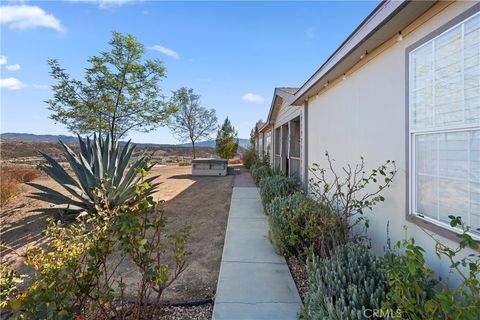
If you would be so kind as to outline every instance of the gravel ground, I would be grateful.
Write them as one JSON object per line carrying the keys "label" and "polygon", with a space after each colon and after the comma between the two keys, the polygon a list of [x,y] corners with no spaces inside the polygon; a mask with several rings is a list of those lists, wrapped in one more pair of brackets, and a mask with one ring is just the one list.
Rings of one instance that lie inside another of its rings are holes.
{"label": "gravel ground", "polygon": [[213,303],[203,305],[190,307],[164,307],[164,314],[158,319],[167,320],[204,320],[211,319],[212,315],[213,307]]}
{"label": "gravel ground", "polygon": [[[213,302],[195,306],[162,305],[164,306],[141,306],[141,313],[139,317],[132,312],[135,310],[128,310],[129,306],[126,306],[125,313],[122,317],[127,320],[211,320],[213,309]],[[117,319],[116,315],[111,311],[111,316],[106,316],[97,309],[96,309],[82,317],[77,318],[79,319],[92,320],[112,320]],[[14,320],[7,318],[0,318],[0,320]],[[120,307],[115,308],[120,312]]]}
{"label": "gravel ground", "polygon": [[287,263],[302,300],[303,302],[308,290],[308,277],[306,268],[305,264],[295,258],[287,258]]}

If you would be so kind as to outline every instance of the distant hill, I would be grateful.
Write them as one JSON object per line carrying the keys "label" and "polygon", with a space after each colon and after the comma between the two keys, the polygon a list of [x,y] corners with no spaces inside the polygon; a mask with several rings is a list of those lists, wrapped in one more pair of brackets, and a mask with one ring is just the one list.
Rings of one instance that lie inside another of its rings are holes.
{"label": "distant hill", "polygon": [[[0,133],[0,138],[5,139],[12,139],[21,141],[40,142],[55,142],[55,144],[59,140],[67,144],[74,144],[78,142],[78,138],[74,136],[58,135],[41,135],[26,133]],[[141,147],[167,147],[171,146],[184,147],[191,147],[191,143],[177,144],[166,144],[144,143],[135,143]],[[215,147],[215,140],[210,140],[206,141],[197,142],[195,146],[202,147]],[[239,139],[239,145],[244,148],[247,148],[249,145],[249,139]]]}
{"label": "distant hill", "polygon": [[5,139],[10,139],[22,141],[43,142],[57,142],[60,140],[65,143],[69,144],[73,144],[78,142],[78,138],[74,136],[58,135],[41,135],[25,133],[0,133],[0,138]]}
{"label": "distant hill", "polygon": [[[25,133],[0,133],[1,151],[1,160],[8,160],[34,158],[39,158],[39,151],[46,153],[57,159],[63,159],[63,149],[57,140],[60,140],[67,144],[69,144],[74,151],[78,151],[78,138],[74,136],[58,135],[40,135]],[[183,144],[179,145],[169,144],[139,143],[135,143],[138,148],[138,152],[146,151],[155,160],[161,160],[163,164],[167,160],[177,162],[179,157],[190,157],[192,153],[191,144]],[[205,158],[215,157],[215,141],[210,141],[198,142],[196,150],[199,158]],[[241,155],[245,151],[242,145],[249,141],[245,139],[239,139],[240,145],[237,155]],[[126,143],[121,141],[120,144]]]}
{"label": "distant hill", "polygon": [[[62,140],[72,148],[77,153],[79,148],[77,138],[72,136],[48,135],[39,135],[19,133],[6,133],[0,134],[1,152],[1,160],[14,161],[37,161],[41,160],[39,151],[46,153],[57,159],[64,160],[62,146],[58,143],[58,139]],[[170,163],[177,163],[183,158],[189,158],[192,153],[191,148],[182,146],[145,143],[136,143],[138,148],[136,152],[141,153],[145,151],[155,162],[163,164]],[[198,146],[197,151],[198,157],[215,157],[215,149],[211,147],[204,147]]]}
{"label": "distant hill", "polygon": [[[196,146],[205,147],[215,147],[216,143],[215,140],[206,140],[208,141],[204,141],[198,142],[195,144]],[[239,146],[244,147],[242,148],[247,148],[249,145],[250,144],[249,139],[243,139],[239,138]],[[177,146],[191,147],[191,143],[185,143],[184,144],[180,144]]]}

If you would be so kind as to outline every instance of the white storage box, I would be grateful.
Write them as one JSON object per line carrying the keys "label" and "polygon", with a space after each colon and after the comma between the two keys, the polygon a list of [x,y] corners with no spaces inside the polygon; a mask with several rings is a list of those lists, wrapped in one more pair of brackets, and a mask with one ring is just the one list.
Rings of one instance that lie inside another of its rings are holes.
{"label": "white storage box", "polygon": [[192,176],[226,176],[227,174],[228,161],[225,159],[215,158],[210,159],[192,159]]}

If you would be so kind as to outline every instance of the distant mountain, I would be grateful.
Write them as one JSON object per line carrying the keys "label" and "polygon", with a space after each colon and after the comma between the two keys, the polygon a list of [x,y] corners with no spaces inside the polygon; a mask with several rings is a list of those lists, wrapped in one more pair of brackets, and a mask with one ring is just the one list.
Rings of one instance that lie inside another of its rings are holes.
{"label": "distant mountain", "polygon": [[[0,133],[0,138],[4,139],[8,139],[24,141],[39,142],[57,142],[60,140],[65,143],[70,144],[74,144],[78,142],[78,138],[74,136],[58,135],[41,135],[26,133]],[[191,143],[177,144],[178,145],[166,144],[142,143],[135,143],[140,147],[166,147],[170,146],[185,147],[191,147]],[[206,141],[197,142],[195,146],[202,147],[215,147],[215,140],[210,140]],[[247,148],[249,145],[249,139],[239,139],[239,145],[244,148]]]}
{"label": "distant mountain", "polygon": [[[216,145],[216,141],[214,140],[209,140],[205,141],[198,142],[194,145],[201,147],[215,147]],[[239,138],[239,146],[246,148],[248,147],[250,143],[249,139],[243,139]],[[191,147],[191,143],[185,143],[183,144],[178,144],[178,146]]]}
{"label": "distant mountain", "polygon": [[[23,133],[4,133],[0,135],[2,152],[1,156],[2,160],[30,159],[34,161],[40,157],[39,151],[43,152],[48,154],[56,159],[64,159],[63,154],[63,149],[58,142],[59,139],[70,145],[73,150],[77,152],[79,148],[77,137],[61,135],[39,135]],[[146,151],[153,160],[160,163],[168,162],[169,163],[177,163],[179,158],[187,158],[191,156],[192,152],[191,148],[183,146],[168,144],[140,143],[136,143],[139,153]],[[215,149],[211,147],[200,146],[196,149],[198,157],[205,157],[207,158],[215,156]],[[124,144],[126,141],[120,141],[120,144]]]}
{"label": "distant mountain", "polygon": [[[25,133],[1,133],[0,138],[5,139],[15,140],[29,142],[43,142],[56,143],[60,140],[67,144],[77,144],[79,139],[75,136],[57,135],[41,135]],[[177,145],[171,144],[166,144],[144,143],[134,143],[139,147],[178,147]],[[119,141],[120,145],[125,144],[127,141]]]}
{"label": "distant mountain", "polygon": [[0,138],[5,139],[9,139],[25,141],[42,142],[57,142],[60,140],[65,143],[69,144],[78,143],[78,138],[73,136],[59,135],[41,135],[25,133],[0,133]]}

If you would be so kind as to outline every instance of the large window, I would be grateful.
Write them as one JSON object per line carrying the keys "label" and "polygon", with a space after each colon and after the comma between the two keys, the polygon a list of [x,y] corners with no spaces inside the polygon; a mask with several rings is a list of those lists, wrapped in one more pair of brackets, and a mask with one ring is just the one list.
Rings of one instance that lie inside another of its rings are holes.
{"label": "large window", "polygon": [[[480,227],[480,14],[477,13],[415,49],[409,53],[409,119],[411,174],[410,178],[411,186],[410,204],[412,213],[426,220],[448,227],[449,215],[461,216],[466,223],[475,229]],[[480,232],[472,231],[478,236]]]}

